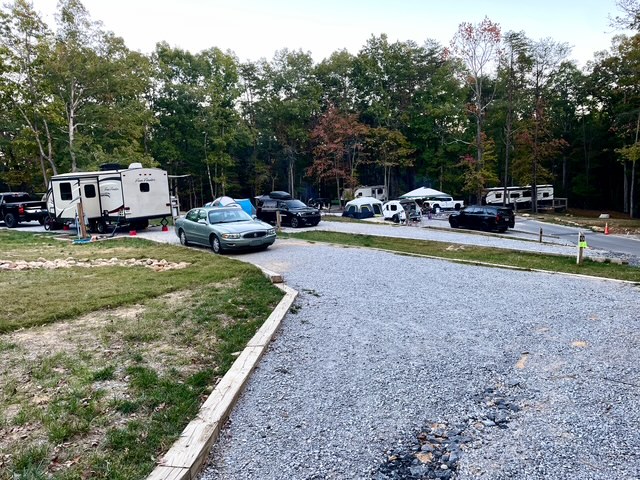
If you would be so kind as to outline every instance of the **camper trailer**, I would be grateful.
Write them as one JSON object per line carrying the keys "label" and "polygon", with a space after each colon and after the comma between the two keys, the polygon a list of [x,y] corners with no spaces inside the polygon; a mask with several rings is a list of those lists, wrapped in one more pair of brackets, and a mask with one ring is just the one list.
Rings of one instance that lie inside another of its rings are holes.
{"label": "camper trailer", "polygon": [[[518,209],[524,209],[531,208],[532,198],[532,190],[531,186],[512,186],[506,188],[506,202],[504,195],[505,188],[501,187],[489,188],[485,190],[484,203],[488,205],[511,205]],[[539,207],[550,206],[554,206],[554,190],[553,185],[537,185],[536,189],[538,205]]]}
{"label": "camper trailer", "polygon": [[59,223],[70,223],[78,217],[78,210],[82,210],[85,222],[94,232],[105,233],[108,224],[127,224],[133,229],[143,229],[147,227],[150,219],[162,218],[165,222],[172,214],[172,202],[169,189],[167,171],[155,168],[144,168],[138,163],[133,163],[125,170],[116,165],[111,165],[103,170],[95,172],[78,172],[56,175],[51,178],[47,196],[47,207],[51,219]]}
{"label": "camper trailer", "polygon": [[372,197],[379,200],[385,202],[388,198],[385,186],[383,185],[376,185],[374,186],[361,186],[356,189],[354,193],[354,198],[356,199],[362,197]]}

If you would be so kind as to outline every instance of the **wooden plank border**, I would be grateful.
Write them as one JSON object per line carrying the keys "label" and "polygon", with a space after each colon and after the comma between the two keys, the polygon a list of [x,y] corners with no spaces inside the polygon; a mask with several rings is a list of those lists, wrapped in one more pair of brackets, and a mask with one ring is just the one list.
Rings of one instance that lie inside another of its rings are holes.
{"label": "wooden plank border", "polygon": [[[161,459],[158,465],[146,480],[190,480],[195,479],[208,456],[212,446],[217,440],[221,429],[232,410],[250,375],[268,346],[286,314],[298,295],[297,291],[281,283],[273,283],[279,288],[284,291],[285,295],[224,376],[202,406],[197,416],[190,422],[170,449]],[[282,282],[282,276],[262,268],[266,276],[273,280],[273,274]]]}

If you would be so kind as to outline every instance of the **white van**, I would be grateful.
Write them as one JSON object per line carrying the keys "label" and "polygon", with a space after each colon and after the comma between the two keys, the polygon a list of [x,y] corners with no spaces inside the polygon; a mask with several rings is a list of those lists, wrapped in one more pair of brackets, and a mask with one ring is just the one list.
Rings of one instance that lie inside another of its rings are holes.
{"label": "white van", "polygon": [[373,186],[361,186],[356,189],[354,195],[354,199],[362,197],[371,197],[377,199],[381,201],[386,201],[388,197],[386,189],[383,185],[375,185]]}

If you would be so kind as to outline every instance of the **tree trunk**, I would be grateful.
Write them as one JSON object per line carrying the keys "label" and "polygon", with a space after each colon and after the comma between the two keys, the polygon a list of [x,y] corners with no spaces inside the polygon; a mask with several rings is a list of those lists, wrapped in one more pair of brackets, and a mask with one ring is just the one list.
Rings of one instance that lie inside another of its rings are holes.
{"label": "tree trunk", "polygon": [[628,183],[627,164],[627,160],[622,160],[623,166],[623,210],[624,214],[629,212],[629,188]]}
{"label": "tree trunk", "polygon": [[74,148],[75,130],[75,90],[72,79],[70,87],[70,98],[68,106],[68,136],[69,152],[71,160],[71,171],[76,173],[77,169],[77,165],[76,156]]}
{"label": "tree trunk", "polygon": [[[631,181],[629,199],[630,208],[629,210],[630,214],[630,218],[634,218],[635,208],[635,172],[637,160],[635,157],[632,161],[631,174]],[[640,130],[640,112],[639,110],[637,120],[635,136],[635,144],[637,147],[639,138]]]}
{"label": "tree trunk", "polygon": [[295,197],[294,180],[294,174],[295,158],[290,156],[289,161],[289,166],[288,179],[289,191],[292,196]]}
{"label": "tree trunk", "polygon": [[[482,113],[480,99],[476,103],[476,135],[477,155],[477,159],[476,170],[479,174],[483,169],[483,156],[482,133]],[[484,186],[479,184],[477,187],[477,203],[479,203],[482,197],[482,190]]]}
{"label": "tree trunk", "polygon": [[634,218],[635,208],[635,172],[637,160],[632,162],[631,175],[630,198],[630,218]]}

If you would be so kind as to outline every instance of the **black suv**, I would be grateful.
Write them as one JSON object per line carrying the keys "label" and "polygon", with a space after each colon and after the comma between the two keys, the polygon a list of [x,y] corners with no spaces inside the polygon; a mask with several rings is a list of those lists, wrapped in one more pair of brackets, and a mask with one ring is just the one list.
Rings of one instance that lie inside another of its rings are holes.
{"label": "black suv", "polygon": [[456,213],[452,213],[449,217],[449,222],[452,228],[462,227],[471,229],[492,230],[503,232],[509,228],[513,228],[515,224],[515,217],[513,211],[509,207],[481,205],[472,205],[464,208]]}
{"label": "black suv", "polygon": [[294,199],[287,193],[278,191],[256,198],[256,214],[257,218],[267,223],[276,224],[276,213],[280,211],[281,221],[283,225],[289,225],[294,228],[305,226],[317,226],[321,218],[320,211],[315,208],[309,207],[299,200]]}

